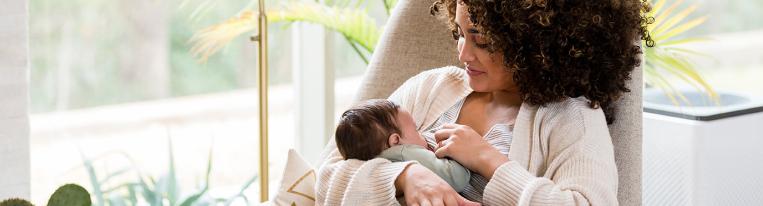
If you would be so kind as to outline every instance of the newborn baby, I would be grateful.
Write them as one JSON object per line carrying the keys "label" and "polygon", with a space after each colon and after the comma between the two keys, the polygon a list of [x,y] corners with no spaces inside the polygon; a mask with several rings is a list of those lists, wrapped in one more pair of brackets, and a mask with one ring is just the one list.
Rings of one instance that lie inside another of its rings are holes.
{"label": "newborn baby", "polygon": [[335,135],[337,148],[345,160],[350,159],[368,160],[379,157],[394,161],[416,161],[436,174],[451,185],[456,191],[461,192],[467,185],[471,176],[470,171],[454,160],[437,158],[434,153],[434,148],[430,148],[424,138],[417,132],[415,123],[410,113],[402,109],[396,104],[388,100],[380,99],[374,99],[363,102],[344,112],[339,121]]}

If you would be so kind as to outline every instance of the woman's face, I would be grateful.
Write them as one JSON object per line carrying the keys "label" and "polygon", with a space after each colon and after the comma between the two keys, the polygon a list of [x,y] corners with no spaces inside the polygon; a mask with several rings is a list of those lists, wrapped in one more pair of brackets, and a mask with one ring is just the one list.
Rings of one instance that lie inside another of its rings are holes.
{"label": "woman's face", "polygon": [[487,42],[476,28],[474,28],[468,14],[466,6],[458,2],[457,6],[455,19],[459,37],[458,42],[459,60],[463,63],[468,74],[470,87],[477,92],[492,92],[504,90],[515,90],[516,87],[512,78],[513,73],[509,71],[503,63],[503,55],[499,50],[491,54],[485,49]]}

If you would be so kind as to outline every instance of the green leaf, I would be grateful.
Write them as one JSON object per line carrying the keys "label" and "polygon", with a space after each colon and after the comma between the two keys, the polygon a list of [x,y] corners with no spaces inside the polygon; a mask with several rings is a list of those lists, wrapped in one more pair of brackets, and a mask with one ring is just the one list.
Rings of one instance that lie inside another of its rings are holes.
{"label": "green leaf", "polygon": [[141,185],[133,184],[132,186],[128,187],[128,199],[130,202],[132,206],[136,206],[138,201],[137,196],[135,191],[135,187]]}
{"label": "green leaf", "polygon": [[681,34],[703,23],[707,20],[707,17],[699,17],[701,18],[694,19],[683,24],[677,26],[673,28],[671,28],[663,33],[655,32],[655,37],[657,38],[653,39],[658,42],[664,40],[669,39],[673,37]]}
{"label": "green leaf", "polygon": [[105,198],[101,190],[101,185],[99,181],[91,160],[85,157],[84,153],[80,150],[80,154],[82,159],[83,159],[83,164],[85,167],[88,174],[89,179],[93,188],[93,195],[95,196],[97,205],[101,206],[105,206]]}
{"label": "green leaf", "polygon": [[383,1],[387,15],[390,15],[391,13],[391,11],[397,3],[399,1],[397,0],[383,0]]}
{"label": "green leaf", "polygon": [[665,20],[661,19],[660,20],[662,21],[654,30],[655,33],[661,33],[671,28],[688,17],[691,13],[695,11],[698,7],[697,5],[691,5],[691,6],[675,14],[668,13],[664,14],[667,15]]}
{"label": "green leaf", "polygon": [[78,185],[74,184],[67,184],[60,187],[53,193],[48,201],[47,206],[91,206],[92,204],[90,195],[86,189]]}
{"label": "green leaf", "polygon": [[175,206],[178,198],[178,194],[180,193],[180,188],[177,181],[177,176],[175,168],[174,153],[172,141],[171,137],[168,136],[167,139],[168,139],[169,159],[169,166],[167,188],[168,189],[167,194],[168,199],[171,206]]}
{"label": "green leaf", "polygon": [[209,188],[209,184],[210,176],[212,168],[213,147],[211,145],[208,153],[207,170],[206,168],[205,180],[204,184],[203,189],[183,200],[180,206],[190,206],[197,201],[204,195],[205,195]]}
{"label": "green leaf", "polygon": [[241,14],[222,23],[208,27],[198,31],[189,39],[189,43],[193,44],[191,51],[192,55],[198,57],[203,63],[212,55],[219,51],[237,37],[254,30],[257,25],[257,14],[253,11],[248,10],[241,13]]}
{"label": "green leaf", "polygon": [[127,172],[132,170],[132,168],[123,168],[119,170],[118,170],[107,175],[107,177],[102,180],[101,180],[98,182],[102,185],[105,184],[111,179],[115,177],[123,174]]}
{"label": "green leaf", "polygon": [[[149,203],[151,205],[161,205],[161,198],[162,200],[161,194],[157,195],[154,191],[152,187],[141,177],[139,177],[139,184],[141,191],[141,193],[145,201]],[[155,185],[153,179],[150,177],[148,177],[152,184],[153,185]]]}
{"label": "green leaf", "polygon": [[367,11],[362,9],[330,7],[315,3],[309,2],[294,2],[288,4],[279,10],[268,12],[269,21],[274,22],[304,22],[317,24],[340,33],[354,43],[356,43],[371,53],[379,39],[380,33],[375,21],[368,15]]}
{"label": "green leaf", "polygon": [[684,0],[678,0],[673,2],[670,6],[665,9],[663,9],[664,7],[664,3],[668,1],[666,0],[662,0],[658,2],[663,4],[658,8],[654,9],[652,14],[649,16],[653,16],[655,20],[655,23],[650,25],[652,27],[648,27],[649,31],[654,31],[655,28],[665,22],[665,19],[672,15],[673,10],[680,5],[683,1]]}
{"label": "green leaf", "polygon": [[688,61],[688,56],[693,56],[697,55],[702,56],[707,55],[694,51],[676,47],[674,46],[699,42],[708,40],[705,38],[693,37],[679,38],[677,37],[687,31],[700,25],[706,21],[708,17],[700,17],[683,22],[699,7],[692,5],[675,13],[673,12],[682,5],[683,0],[675,1],[668,6],[666,0],[661,0],[656,3],[651,11],[645,15],[654,17],[655,23],[646,26],[655,43],[655,47],[648,47],[642,41],[642,48],[644,48],[645,62],[644,67],[644,80],[646,84],[659,88],[669,97],[674,104],[681,102],[688,103],[688,99],[675,89],[668,77],[674,77],[683,82],[687,83],[696,89],[705,93],[708,97],[717,101],[718,97],[711,85],[705,81],[703,77],[696,70],[693,64]]}
{"label": "green leaf", "polygon": [[665,41],[659,43],[660,47],[666,47],[680,45],[684,44],[701,42],[705,42],[710,40],[709,38],[691,37],[689,38],[684,38],[675,40]]}
{"label": "green leaf", "polygon": [[686,56],[697,56],[710,59],[714,59],[714,57],[708,54],[687,49],[674,47],[668,47],[670,48],[664,48],[664,49],[666,52],[670,52],[674,54],[674,56],[685,56],[680,53],[686,54]]}
{"label": "green leaf", "polygon": [[113,192],[115,192],[121,189],[128,189],[130,188],[138,185],[137,183],[127,182],[128,183],[123,183],[116,186],[112,187],[108,189],[103,190],[104,195],[105,194],[109,194]]}

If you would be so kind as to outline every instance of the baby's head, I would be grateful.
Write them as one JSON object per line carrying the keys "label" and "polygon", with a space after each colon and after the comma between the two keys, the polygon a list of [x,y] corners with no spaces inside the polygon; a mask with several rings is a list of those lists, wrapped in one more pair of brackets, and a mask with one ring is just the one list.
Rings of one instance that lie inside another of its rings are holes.
{"label": "baby's head", "polygon": [[337,126],[335,135],[337,147],[339,151],[345,159],[350,159],[369,160],[374,158],[384,150],[394,145],[407,144],[415,144],[427,148],[427,143],[416,130],[416,126],[412,116],[398,105],[388,100],[382,99],[373,99],[361,103],[344,112],[341,117]]}

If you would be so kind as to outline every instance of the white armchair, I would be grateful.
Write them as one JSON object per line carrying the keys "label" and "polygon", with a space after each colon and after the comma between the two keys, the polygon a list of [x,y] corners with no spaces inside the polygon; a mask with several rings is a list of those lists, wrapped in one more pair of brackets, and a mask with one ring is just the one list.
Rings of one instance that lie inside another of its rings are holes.
{"label": "white armchair", "polygon": [[[430,14],[429,9],[434,0],[401,0],[394,10],[379,43],[376,48],[356,98],[357,101],[374,98],[385,98],[410,77],[424,70],[450,65],[458,65],[456,46],[445,23]],[[642,104],[642,69],[637,67],[632,74],[632,79],[629,83],[630,92],[625,95],[616,105],[616,122],[609,126],[615,150],[616,163],[618,168],[619,181],[618,198],[621,205],[641,205],[641,174]]]}

